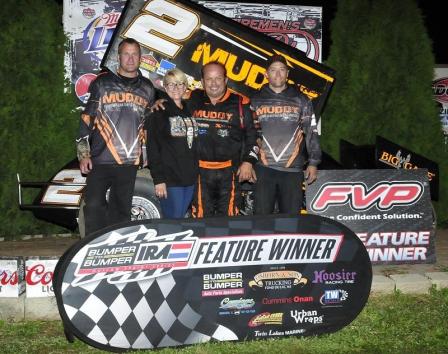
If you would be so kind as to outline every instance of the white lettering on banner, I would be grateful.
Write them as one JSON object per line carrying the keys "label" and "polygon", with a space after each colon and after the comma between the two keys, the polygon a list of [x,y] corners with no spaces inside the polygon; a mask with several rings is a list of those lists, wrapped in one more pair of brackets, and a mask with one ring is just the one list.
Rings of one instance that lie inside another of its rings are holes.
{"label": "white lettering on banner", "polygon": [[273,263],[279,264],[290,263],[326,263],[333,262],[337,254],[343,235],[303,235],[275,234],[277,235],[249,236],[239,236],[228,238],[203,238],[199,239],[190,268],[203,268],[225,266],[266,264]]}
{"label": "white lettering on banner", "polygon": [[[192,237],[194,231],[188,230],[173,234],[157,236],[156,230],[147,228],[141,224],[140,229],[128,235],[123,236],[117,233],[112,233],[110,237],[103,242],[92,245],[86,245],[79,252],[80,257],[75,275],[81,276],[91,274],[98,274],[94,278],[78,279],[73,283],[79,285],[85,282],[101,279],[101,277],[114,278],[114,282],[127,281],[129,272],[151,270],[155,272],[140,272],[140,276],[128,281],[134,281],[153,278],[170,272],[174,269],[197,269],[272,264],[325,263],[331,263],[335,261],[344,238],[344,234],[279,234],[235,236],[206,237],[202,238]],[[238,281],[227,286],[241,286]],[[135,242],[137,236],[141,238]],[[210,289],[220,288],[217,286]],[[145,234],[144,239],[140,237]]]}
{"label": "white lettering on banner", "polygon": [[407,219],[423,219],[423,213],[416,213],[412,214],[408,213],[395,214],[397,213],[389,214],[384,213],[382,214],[362,214],[344,215],[340,214],[335,216],[326,216],[339,221],[352,221],[375,220],[386,220]]}
{"label": "white lettering on banner", "polygon": [[422,195],[424,188],[419,182],[394,181],[390,182],[380,182],[370,189],[363,183],[338,183],[334,182],[323,184],[311,203],[311,209],[318,212],[324,211],[331,206],[348,204],[352,210],[366,210],[374,206],[381,210],[388,210],[397,205],[410,205],[418,201]]}
{"label": "white lettering on banner", "polygon": [[315,324],[324,322],[323,321],[323,315],[318,316],[318,314],[316,310],[308,311],[306,311],[302,309],[301,311],[296,310],[290,311],[290,316],[294,319],[297,324],[300,323],[310,323]]}
{"label": "white lettering on banner", "polygon": [[[58,172],[58,174],[53,178],[51,182],[61,183],[57,185],[50,185],[45,192],[41,201],[42,204],[64,204],[68,205],[79,206],[86,178],[82,176],[79,169],[66,169]],[[83,184],[78,186],[74,186],[69,184]]]}
{"label": "white lettering on banner", "polygon": [[401,232],[375,232],[370,234],[366,233],[357,233],[357,235],[366,247],[377,246],[386,246],[391,245],[395,246],[404,245],[429,245],[430,241],[430,231],[403,231]]}
{"label": "white lettering on banner", "polygon": [[400,247],[398,248],[368,248],[367,250],[371,261],[423,261],[427,259],[426,254],[428,250],[426,247]]}
{"label": "white lettering on banner", "polygon": [[170,57],[174,58],[183,46],[179,43],[187,41],[199,25],[199,18],[196,13],[190,11],[176,3],[165,0],[148,1],[141,11],[142,13],[135,18],[123,32],[122,36],[133,38],[138,41],[141,45]]}

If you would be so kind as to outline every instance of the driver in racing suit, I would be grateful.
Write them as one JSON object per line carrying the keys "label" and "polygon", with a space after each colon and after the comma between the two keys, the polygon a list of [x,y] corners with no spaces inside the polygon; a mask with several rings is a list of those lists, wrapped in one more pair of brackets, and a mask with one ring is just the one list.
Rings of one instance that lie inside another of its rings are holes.
{"label": "driver in racing suit", "polygon": [[199,134],[198,140],[199,176],[192,206],[192,217],[200,217],[218,215],[237,216],[240,200],[240,191],[239,182],[246,181],[255,182],[255,175],[252,165],[258,161],[258,148],[256,142],[257,133],[247,99],[231,92],[227,87],[227,79],[225,66],[217,62],[209,62],[202,67],[202,83],[205,90],[197,90],[193,91],[187,103],[190,110],[198,125]]}

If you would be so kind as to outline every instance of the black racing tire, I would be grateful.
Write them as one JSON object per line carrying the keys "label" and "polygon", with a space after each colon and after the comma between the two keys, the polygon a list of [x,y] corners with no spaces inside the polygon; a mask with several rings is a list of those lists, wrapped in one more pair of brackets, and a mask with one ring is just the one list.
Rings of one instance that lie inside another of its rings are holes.
{"label": "black racing tire", "polygon": [[[132,205],[130,213],[131,213],[131,220],[157,219],[161,218],[162,214],[159,200],[155,195],[153,181],[147,169],[143,169],[138,171],[134,189]],[[78,230],[81,238],[85,238],[85,224],[84,207],[85,203],[82,199],[80,206],[78,217]]]}

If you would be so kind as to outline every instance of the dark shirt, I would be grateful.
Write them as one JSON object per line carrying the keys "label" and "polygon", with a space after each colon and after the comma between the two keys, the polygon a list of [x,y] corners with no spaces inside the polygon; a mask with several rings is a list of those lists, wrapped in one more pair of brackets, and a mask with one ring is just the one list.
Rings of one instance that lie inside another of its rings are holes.
{"label": "dark shirt", "polygon": [[[288,85],[286,89],[279,93],[274,92],[267,84],[251,98],[251,107],[256,115],[261,132],[262,142],[262,152],[265,157],[264,164],[271,168],[288,171],[298,171],[303,169],[303,165],[307,160],[310,165],[316,166],[320,163],[321,157],[321,151],[313,109],[311,101],[294,87]],[[295,136],[303,131],[303,138],[298,147],[295,141]]]}
{"label": "dark shirt", "polygon": [[145,127],[148,133],[147,144],[148,162],[154,184],[166,183],[169,187],[178,186],[188,186],[193,185],[196,181],[198,173],[197,144],[198,127],[183,101],[183,109],[178,108],[173,100],[168,97],[165,103],[165,110],[161,110],[155,111],[148,116],[146,120]]}
{"label": "dark shirt", "polygon": [[103,72],[91,84],[89,88],[89,98],[81,117],[80,127],[77,142],[78,144],[88,142],[90,146],[90,153],[93,164],[100,164],[139,165],[141,156],[141,144],[143,140],[143,129],[145,116],[154,101],[155,90],[150,80],[143,77],[140,72],[136,78],[125,78],[111,72]]}

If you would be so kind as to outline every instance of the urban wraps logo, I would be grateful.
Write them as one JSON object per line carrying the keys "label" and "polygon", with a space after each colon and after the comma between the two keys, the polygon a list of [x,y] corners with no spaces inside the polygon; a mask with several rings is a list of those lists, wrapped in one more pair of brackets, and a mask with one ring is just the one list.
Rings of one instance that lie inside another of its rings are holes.
{"label": "urban wraps logo", "polygon": [[[75,279],[71,285],[78,285],[107,278],[109,283],[118,283],[136,281],[153,278],[169,273],[176,269],[192,269],[215,268],[271,264],[318,263],[332,263],[336,258],[343,239],[343,234],[283,234],[207,237],[200,238],[194,237],[192,230],[166,235],[157,235],[157,230],[147,228],[141,224],[139,229],[125,235],[112,231],[103,242],[85,245],[72,260],[78,264],[75,273]],[[120,231],[126,233],[126,229]]]}

